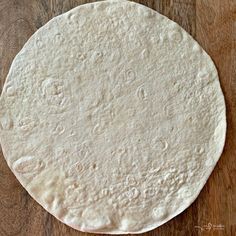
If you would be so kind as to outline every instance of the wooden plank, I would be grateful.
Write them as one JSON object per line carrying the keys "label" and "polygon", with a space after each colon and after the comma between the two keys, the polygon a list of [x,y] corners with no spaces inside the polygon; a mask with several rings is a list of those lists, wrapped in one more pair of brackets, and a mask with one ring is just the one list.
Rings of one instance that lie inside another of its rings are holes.
{"label": "wooden plank", "polygon": [[[227,141],[224,154],[206,185],[195,203],[180,215],[166,224],[151,232],[144,235],[156,235],[160,236],[173,235],[183,236],[188,235],[211,235],[234,235],[236,222],[235,208],[236,196],[235,184],[236,170],[235,161],[233,161],[236,144],[235,132],[236,128],[236,75],[236,54],[235,50],[236,38],[236,4],[231,0],[137,0],[135,1],[154,9],[174,20],[189,32],[192,36],[197,38],[200,43],[212,57],[218,68],[223,89],[226,96],[228,120],[228,127]],[[30,36],[40,27],[53,17],[81,4],[92,1],[84,0],[0,0],[0,68],[1,88],[3,84],[13,58],[19,51]],[[74,230],[64,225],[49,214],[31,198],[18,182],[7,166],[7,165],[1,153],[0,170],[0,181],[1,185],[0,192],[0,235],[20,235],[24,236],[39,235],[53,235],[57,236],[64,235],[87,235]],[[194,226],[202,226],[209,223],[216,224],[222,224],[226,227],[224,231],[216,231],[211,229],[209,232],[197,230]]]}
{"label": "wooden plank", "polygon": [[198,224],[202,225],[210,223],[215,224],[221,224],[225,226],[225,230],[222,232],[216,232],[212,231],[207,235],[235,235],[236,229],[236,164],[235,160],[236,152],[236,97],[236,13],[236,2],[229,0],[211,0],[207,1],[203,0],[198,0],[196,6],[196,27],[196,38],[202,46],[209,54],[213,59],[218,69],[221,85],[225,95],[227,111],[227,120],[228,126],[226,143],[223,155],[217,165],[198,199]]}

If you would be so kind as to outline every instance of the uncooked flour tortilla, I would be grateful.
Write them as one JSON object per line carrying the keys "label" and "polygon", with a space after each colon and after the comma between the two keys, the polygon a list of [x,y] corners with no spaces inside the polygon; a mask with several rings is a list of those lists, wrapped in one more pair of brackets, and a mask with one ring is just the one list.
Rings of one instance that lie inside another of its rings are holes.
{"label": "uncooked flour tortilla", "polygon": [[32,36],[14,60],[4,85],[0,101],[1,143],[4,155],[9,166],[20,182],[33,198],[58,219],[70,226],[81,231],[120,234],[145,232],[158,227],[183,211],[194,201],[206,182],[221,154],[225,141],[226,125],[225,104],[216,69],[211,59],[192,37],[177,24],[147,7],[129,1],[104,1],[80,6],[64,14],[54,18]]}

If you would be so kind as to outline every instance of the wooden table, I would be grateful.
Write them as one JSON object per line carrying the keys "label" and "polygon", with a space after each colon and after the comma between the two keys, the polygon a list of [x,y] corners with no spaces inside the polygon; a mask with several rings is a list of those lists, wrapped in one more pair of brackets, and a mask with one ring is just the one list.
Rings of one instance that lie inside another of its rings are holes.
{"label": "wooden table", "polygon": [[[172,236],[209,235],[215,236],[220,235],[236,235],[236,0],[139,0],[138,2],[154,9],[177,22],[197,40],[213,59],[218,69],[221,83],[226,100],[227,108],[227,120],[228,124],[226,145],[222,156],[210,178],[198,198],[189,208],[169,222],[155,230],[144,235]],[[11,235],[34,236],[48,235],[52,236],[85,235],[61,223],[48,213],[27,194],[11,172],[1,153],[0,161],[0,236]],[[54,16],[58,15],[74,7],[89,1],[83,0],[0,0],[0,68],[1,88],[4,82],[13,58],[32,34]],[[218,225],[224,225],[224,230],[216,229]]]}

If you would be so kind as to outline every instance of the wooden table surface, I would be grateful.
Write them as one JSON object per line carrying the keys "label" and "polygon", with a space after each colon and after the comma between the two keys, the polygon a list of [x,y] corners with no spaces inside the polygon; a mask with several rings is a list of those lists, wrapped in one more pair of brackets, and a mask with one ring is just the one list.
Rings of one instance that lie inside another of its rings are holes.
{"label": "wooden table surface", "polygon": [[[221,83],[227,104],[227,138],[223,155],[198,198],[190,207],[181,214],[157,229],[145,234],[146,235],[171,236],[210,235],[214,236],[221,235],[231,236],[236,235],[236,0],[139,0],[138,2],[156,10],[178,23],[197,40],[213,59],[218,69]],[[14,235],[31,236],[40,236],[46,235],[54,236],[87,235],[71,228],[61,223],[48,213],[32,199],[19,183],[9,169],[1,152],[0,157],[0,236]],[[90,1],[82,0],[0,0],[0,70],[1,88],[4,82],[13,58],[31,35],[53,17],[69,10],[74,7]],[[218,229],[219,224],[224,226],[223,230]]]}

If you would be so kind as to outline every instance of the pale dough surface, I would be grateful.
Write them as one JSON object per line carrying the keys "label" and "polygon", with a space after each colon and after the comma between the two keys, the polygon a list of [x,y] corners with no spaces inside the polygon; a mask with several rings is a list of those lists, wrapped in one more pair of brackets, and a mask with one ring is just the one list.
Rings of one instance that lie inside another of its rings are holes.
{"label": "pale dough surface", "polygon": [[53,19],[32,36],[14,60],[4,86],[0,100],[1,144],[7,163],[18,179],[34,199],[61,221],[79,230],[93,232],[102,232],[118,234],[129,233],[140,233],[153,229],[169,220],[184,210],[195,200],[208,178],[220,156],[225,142],[226,122],[224,98],[220,86],[216,69],[211,59],[191,36],[175,23],[154,11],[141,5],[126,1],[108,1],[83,5]]}

